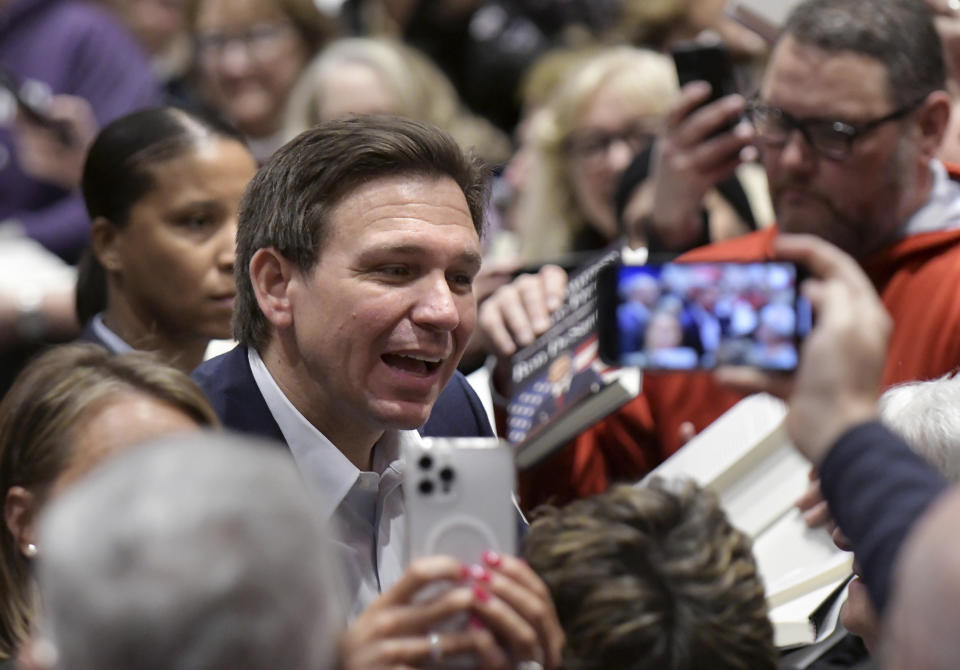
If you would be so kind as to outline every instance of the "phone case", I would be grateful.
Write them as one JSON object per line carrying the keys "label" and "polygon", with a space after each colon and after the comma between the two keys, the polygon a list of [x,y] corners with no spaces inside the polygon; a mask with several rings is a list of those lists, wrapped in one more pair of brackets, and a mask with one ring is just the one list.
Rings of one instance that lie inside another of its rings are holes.
{"label": "phone case", "polygon": [[513,451],[509,444],[496,438],[424,438],[421,446],[404,445],[402,456],[405,463],[404,484],[405,515],[407,526],[407,560],[430,555],[449,555],[466,564],[481,564],[483,552],[489,550],[504,554],[516,553],[518,513],[513,501],[515,474]]}

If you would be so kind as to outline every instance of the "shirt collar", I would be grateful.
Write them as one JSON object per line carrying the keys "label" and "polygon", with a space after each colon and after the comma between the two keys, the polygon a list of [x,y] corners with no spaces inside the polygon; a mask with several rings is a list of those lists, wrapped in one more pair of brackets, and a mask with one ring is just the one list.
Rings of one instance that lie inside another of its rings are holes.
{"label": "shirt collar", "polygon": [[960,184],[950,178],[944,165],[939,160],[933,159],[931,163],[931,170],[933,177],[933,182],[928,200],[911,216],[907,220],[900,229],[900,238],[922,233],[953,229],[960,226]]}
{"label": "shirt collar", "polygon": [[[305,484],[319,507],[319,511],[324,519],[331,517],[357,481],[361,472],[338,448],[304,417],[282,392],[257,351],[250,347],[248,351],[248,360],[253,377],[293,456]],[[373,464],[374,472],[383,477],[389,473],[391,481],[403,473],[399,457],[401,444],[408,440],[421,440],[416,430],[407,431],[387,430],[374,447]]]}
{"label": "shirt collar", "polygon": [[97,314],[92,318],[91,325],[94,332],[112,353],[127,353],[136,351],[118,335],[105,325],[103,318],[103,312]]}

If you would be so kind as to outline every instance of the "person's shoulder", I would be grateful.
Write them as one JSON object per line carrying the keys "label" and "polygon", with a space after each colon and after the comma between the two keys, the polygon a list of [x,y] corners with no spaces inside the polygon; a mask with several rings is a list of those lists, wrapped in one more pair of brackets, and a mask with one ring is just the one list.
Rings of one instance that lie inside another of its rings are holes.
{"label": "person's shoulder", "polygon": [[457,371],[440,393],[428,419],[420,431],[422,435],[434,437],[491,437],[493,433],[481,401],[462,373]]}
{"label": "person's shoulder", "polygon": [[771,244],[776,234],[776,228],[770,227],[718,242],[693,249],[680,256],[679,260],[686,262],[709,261],[742,261],[761,260],[770,257],[772,252]]}
{"label": "person's shoulder", "polygon": [[247,349],[243,346],[238,346],[226,352],[205,361],[192,371],[190,376],[205,390],[216,383],[226,381],[228,375],[232,372],[248,369]]}

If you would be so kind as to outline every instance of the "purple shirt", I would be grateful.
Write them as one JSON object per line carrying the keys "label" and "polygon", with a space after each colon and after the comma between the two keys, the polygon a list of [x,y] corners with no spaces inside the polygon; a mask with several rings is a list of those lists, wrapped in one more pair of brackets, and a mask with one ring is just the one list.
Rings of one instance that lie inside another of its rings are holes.
{"label": "purple shirt", "polygon": [[[64,93],[83,97],[90,103],[101,126],[131,111],[160,104],[160,90],[147,58],[133,38],[109,11],[92,4],[71,0],[7,0],[0,4],[0,64],[32,87],[39,87],[55,94]],[[75,262],[89,239],[89,220],[80,194],[35,181],[20,171],[10,128],[13,110],[12,96],[0,88],[0,221],[13,219],[24,227],[27,234],[69,262]]]}

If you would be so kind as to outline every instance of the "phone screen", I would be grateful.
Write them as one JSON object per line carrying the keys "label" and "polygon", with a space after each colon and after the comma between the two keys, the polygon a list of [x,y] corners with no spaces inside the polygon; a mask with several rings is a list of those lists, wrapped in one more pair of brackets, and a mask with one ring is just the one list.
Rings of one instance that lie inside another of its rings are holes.
{"label": "phone screen", "polygon": [[599,322],[600,355],[608,364],[667,370],[694,370],[726,365],[742,365],[789,372],[797,367],[801,339],[810,329],[811,315],[808,302],[798,294],[799,270],[792,262],[762,262],[669,263],[657,265],[614,265],[600,277]]}

